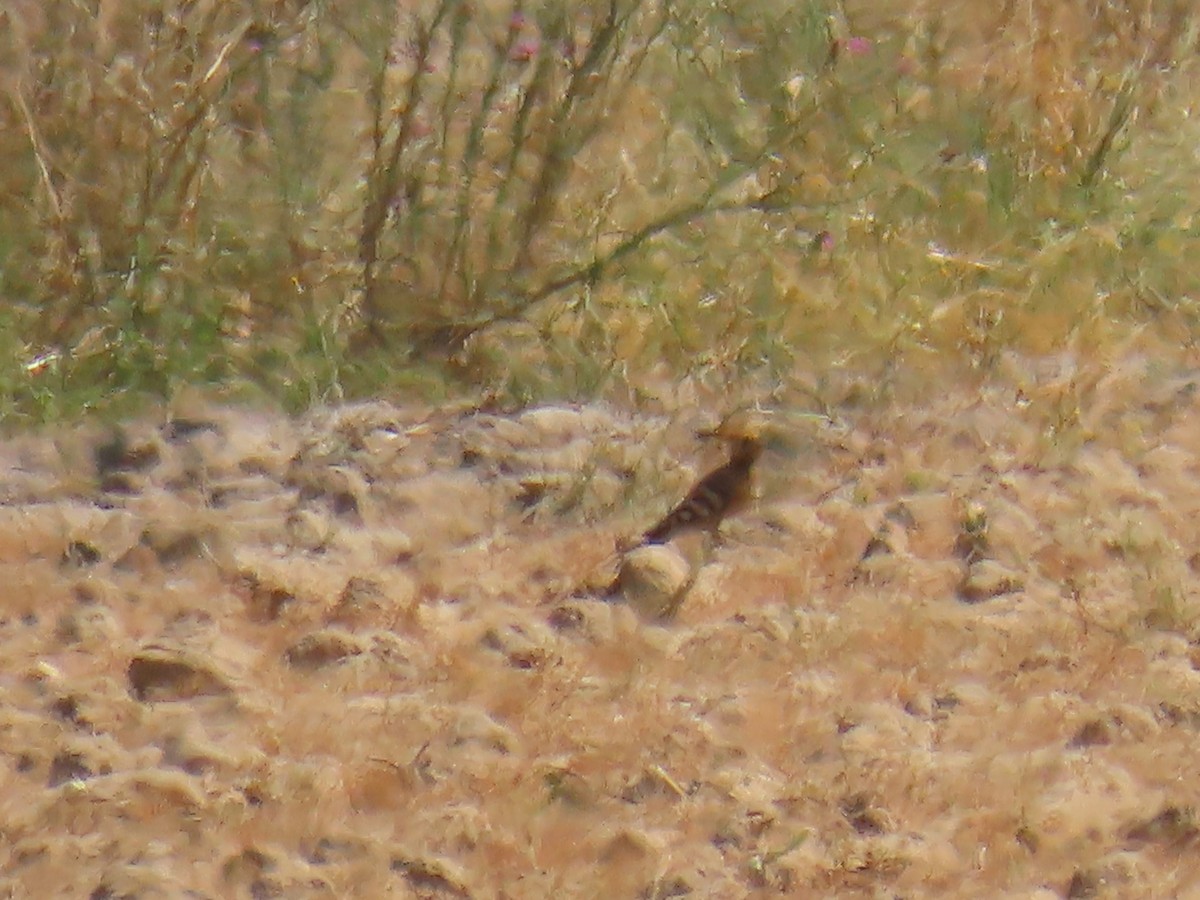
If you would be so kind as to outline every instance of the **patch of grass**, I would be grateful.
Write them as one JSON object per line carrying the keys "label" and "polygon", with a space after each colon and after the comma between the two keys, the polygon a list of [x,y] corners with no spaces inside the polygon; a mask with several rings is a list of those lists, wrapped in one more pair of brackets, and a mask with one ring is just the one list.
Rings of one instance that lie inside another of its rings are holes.
{"label": "patch of grass", "polygon": [[0,42],[0,194],[8,211],[0,225],[0,281],[17,363],[5,377],[11,413],[46,419],[177,391],[180,385],[252,381],[293,408],[378,392],[488,390],[517,404],[570,395],[654,401],[672,384],[690,381],[716,392],[760,393],[820,371],[859,371],[881,390],[900,368],[991,372],[1010,351],[1039,355],[1070,346],[1101,354],[1139,327],[1191,342],[1200,288],[1190,262],[1197,238],[1193,44],[1200,20],[1182,3],[1129,11],[1115,3],[958,4],[951,10],[897,3],[757,0],[685,6],[638,0],[561,4],[503,0],[356,4],[132,3],[10,9]]}

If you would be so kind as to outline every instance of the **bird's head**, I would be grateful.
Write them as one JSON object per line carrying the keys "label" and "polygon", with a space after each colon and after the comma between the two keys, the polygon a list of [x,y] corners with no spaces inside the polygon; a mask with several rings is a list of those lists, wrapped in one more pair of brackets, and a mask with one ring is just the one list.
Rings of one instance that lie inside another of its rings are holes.
{"label": "bird's head", "polygon": [[699,431],[698,435],[704,438],[714,438],[729,444],[731,460],[748,464],[754,462],[762,452],[768,437],[768,415],[759,409],[740,409],[724,417],[716,426]]}
{"label": "bird's head", "polygon": [[761,442],[765,440],[769,431],[770,415],[764,411],[756,408],[738,409],[724,417],[714,426],[698,430],[697,435],[703,438],[714,438],[735,444],[748,440]]}

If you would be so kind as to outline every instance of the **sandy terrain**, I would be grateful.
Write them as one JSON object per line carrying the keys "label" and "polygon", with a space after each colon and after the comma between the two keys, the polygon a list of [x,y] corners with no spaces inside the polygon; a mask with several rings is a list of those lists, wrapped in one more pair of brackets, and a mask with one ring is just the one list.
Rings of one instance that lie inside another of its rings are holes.
{"label": "sandy terrain", "polygon": [[587,590],[611,571],[614,542],[650,524],[713,458],[692,433],[695,417],[560,407],[505,414],[369,404],[319,412],[303,418],[212,407],[190,416],[9,437],[0,447],[0,696],[0,896],[43,897],[1114,897],[1183,896],[1197,884],[1200,696],[1196,566],[1200,566],[1200,372],[1147,355],[1077,370],[1068,358],[910,400],[854,406],[846,393],[826,424],[780,420],[785,440],[763,460],[760,501],[728,523],[674,620],[659,623]]}

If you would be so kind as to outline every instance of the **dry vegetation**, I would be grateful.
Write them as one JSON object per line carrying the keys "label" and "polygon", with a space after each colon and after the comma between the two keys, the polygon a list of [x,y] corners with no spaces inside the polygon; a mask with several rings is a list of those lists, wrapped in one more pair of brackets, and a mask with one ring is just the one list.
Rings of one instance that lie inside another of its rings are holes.
{"label": "dry vegetation", "polygon": [[[255,0],[12,2],[0,10],[0,520],[0,894],[22,897],[311,897],[1180,896],[1198,880],[1200,722],[1197,307],[1196,16],[1187,2],[1073,0],[991,3],[584,0],[580,2]],[[740,404],[768,409],[774,430],[758,504],[730,521],[704,561],[684,542],[695,583],[668,622],[595,589],[613,578],[613,546],[648,527],[713,460],[693,431]]]}
{"label": "dry vegetation", "polygon": [[3,412],[40,419],[123,405],[203,381],[243,395],[251,383],[292,407],[413,388],[427,397],[480,386],[517,403],[599,396],[641,403],[687,377],[717,389],[757,377],[764,385],[789,381],[794,367],[888,372],[942,358],[986,373],[1007,347],[1043,354],[1066,342],[1110,348],[1147,321],[1187,341],[1196,317],[1194,132],[1196,19],[1186,2],[899,3],[759,0],[696,4],[625,0],[554,3],[374,0],[366,3],[97,0],[93,3],[10,3],[0,13],[0,224]]}
{"label": "dry vegetation", "polygon": [[777,425],[783,439],[764,458],[761,502],[724,526],[724,537],[670,622],[654,622],[588,588],[620,539],[641,531],[707,463],[683,409],[668,418],[631,416],[598,406],[533,408],[517,415],[372,403],[292,419],[197,407],[162,424],[14,439],[4,449],[0,666],[4,673],[1,890],[14,897],[299,896],[325,897],[1174,896],[1195,879],[1200,779],[1194,749],[1200,714],[1196,571],[1200,378],[1161,346],[1142,344],[1108,367],[1065,355],[1032,374],[1028,360],[1009,356],[988,386],[950,391],[937,400],[856,409],[854,383],[830,396],[831,420]]}

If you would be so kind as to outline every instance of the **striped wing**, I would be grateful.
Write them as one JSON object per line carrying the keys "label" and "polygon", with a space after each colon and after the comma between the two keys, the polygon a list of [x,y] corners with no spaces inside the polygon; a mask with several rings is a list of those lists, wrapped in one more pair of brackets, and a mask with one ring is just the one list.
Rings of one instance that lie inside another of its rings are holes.
{"label": "striped wing", "polygon": [[748,470],[740,466],[727,465],[711,473],[699,482],[685,498],[643,536],[643,543],[660,543],[667,540],[676,533],[690,529],[715,528],[737,500],[748,492],[749,485]]}

